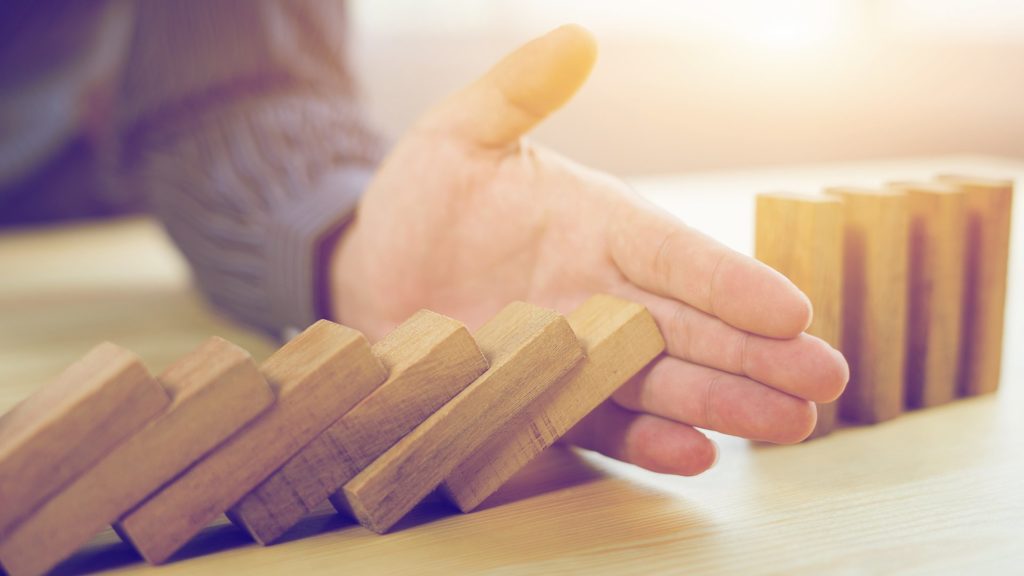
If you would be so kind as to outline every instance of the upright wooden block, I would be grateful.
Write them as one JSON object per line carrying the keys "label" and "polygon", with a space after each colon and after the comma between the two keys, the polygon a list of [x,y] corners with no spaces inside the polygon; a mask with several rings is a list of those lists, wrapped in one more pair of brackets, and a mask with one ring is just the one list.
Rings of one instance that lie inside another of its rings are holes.
{"label": "upright wooden block", "polygon": [[919,408],[934,406],[952,401],[956,396],[960,352],[967,237],[966,194],[955,187],[929,182],[895,182],[889,187],[907,194],[910,243],[908,286],[909,290],[906,374],[906,407]]}
{"label": "upright wooden block", "polygon": [[363,336],[356,331],[327,321],[320,321],[310,327],[271,356],[259,369],[276,394],[276,402],[264,413],[125,516],[115,526],[122,537],[131,542],[149,563],[162,563],[216,517],[239,500],[383,381],[386,373]]}
{"label": "upright wooden block", "polygon": [[246,351],[215,336],[167,369],[158,379],[171,395],[172,401],[168,409],[48,501],[16,528],[0,546],[0,561],[10,575],[42,574],[70,555],[97,533],[272,404],[275,397]]}
{"label": "upright wooden block", "polygon": [[663,351],[665,344],[654,320],[643,306],[607,295],[595,295],[568,316],[568,322],[585,349],[586,357],[578,366],[512,419],[505,432],[494,435],[451,473],[442,485],[443,494],[464,512],[474,509],[531,460],[560,438],[622,385]]}
{"label": "upright wooden block", "polygon": [[463,324],[439,314],[423,309],[371,348],[389,372],[388,380],[303,449],[232,508],[228,516],[262,544],[272,543],[379,456],[483,373],[489,365]]}
{"label": "upright wooden block", "polygon": [[1012,180],[986,179],[952,175],[943,175],[938,178],[941,182],[964,190],[966,194],[968,224],[966,260],[967,264],[959,386],[960,393],[967,396],[995,392],[999,385],[1002,355],[1013,189]]}
{"label": "upright wooden block", "polygon": [[476,333],[477,343],[490,363],[491,368],[347,483],[335,502],[350,511],[365,526],[377,532],[385,532],[446,478],[457,465],[485,443],[493,434],[506,433],[505,425],[580,361],[583,356],[581,346],[565,318],[555,312],[516,301],[507,306]]}
{"label": "upright wooden block", "polygon": [[846,391],[840,400],[840,412],[843,417],[856,422],[873,423],[893,418],[902,412],[904,396],[904,376],[907,311],[907,261],[909,240],[906,196],[895,192],[856,188],[833,188],[826,192],[843,200],[844,234],[844,275],[841,349],[850,365],[851,379]]}
{"label": "upright wooden block", "polygon": [[102,343],[0,419],[0,542],[39,505],[92,466],[166,407],[170,401],[166,392],[150,375],[136,355],[111,343]]}
{"label": "upright wooden block", "polygon": [[[813,320],[807,332],[821,338],[836,348],[840,347],[842,311],[843,265],[843,220],[842,201],[832,197],[777,193],[770,193],[757,196],[756,210],[755,257],[783,274],[808,296],[814,308]],[[838,406],[838,401],[818,405],[818,420],[811,438],[827,435],[836,425]]]}

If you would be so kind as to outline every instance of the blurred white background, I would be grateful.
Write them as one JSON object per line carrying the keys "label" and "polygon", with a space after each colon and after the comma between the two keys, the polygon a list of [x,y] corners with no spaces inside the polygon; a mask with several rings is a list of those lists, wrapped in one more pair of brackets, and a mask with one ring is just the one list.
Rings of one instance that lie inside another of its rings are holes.
{"label": "blurred white background", "polygon": [[956,153],[970,153],[1024,157],[1024,3],[1017,0],[560,0],[388,0],[352,0],[353,55],[364,97],[377,126],[395,138],[431,103],[479,74],[509,49],[560,24],[573,21],[589,27],[599,38],[601,54],[592,79],[571,104],[536,131],[536,139],[582,162],[625,176],[764,165]]}

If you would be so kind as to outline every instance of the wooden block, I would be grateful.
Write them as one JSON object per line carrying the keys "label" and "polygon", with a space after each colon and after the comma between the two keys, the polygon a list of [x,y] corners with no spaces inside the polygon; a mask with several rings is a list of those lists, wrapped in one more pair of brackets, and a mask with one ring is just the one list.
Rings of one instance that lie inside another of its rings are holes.
{"label": "wooden block", "polygon": [[560,438],[622,385],[663,351],[665,345],[659,330],[649,312],[642,305],[606,295],[595,295],[568,316],[568,322],[585,349],[586,358],[555,385],[513,418],[505,433],[495,434],[449,475],[441,487],[444,495],[464,512],[474,509],[535,457]]}
{"label": "wooden block", "polygon": [[167,369],[158,379],[173,397],[169,408],[38,509],[35,513],[18,526],[0,546],[0,560],[10,575],[42,574],[70,555],[100,531],[272,404],[275,397],[247,352],[223,339],[214,337]]}
{"label": "wooden block", "polygon": [[377,532],[385,532],[435,488],[467,457],[484,444],[492,435],[504,432],[505,425],[580,361],[583,356],[581,346],[565,318],[555,312],[516,301],[507,306],[476,333],[477,343],[490,363],[490,368],[468,387],[398,442],[345,485],[343,494],[336,495],[335,503],[348,510],[365,526]]}
{"label": "wooden block", "polygon": [[[814,315],[807,332],[821,338],[834,347],[840,348],[842,311],[843,265],[843,216],[842,203],[839,199],[830,197],[779,193],[758,195],[756,207],[756,228],[755,257],[783,274],[807,295],[813,305]],[[818,404],[818,421],[810,438],[820,437],[829,433],[837,423],[838,401],[825,404]]]}
{"label": "wooden block", "polygon": [[904,396],[904,371],[906,350],[908,225],[906,195],[889,191],[855,188],[832,188],[826,192],[843,200],[844,235],[844,274],[841,349],[850,366],[850,381],[839,403],[841,417],[857,422],[874,423],[893,418],[902,412]]}
{"label": "wooden block", "polygon": [[115,528],[151,563],[162,563],[216,517],[233,505],[384,380],[386,372],[371,351],[364,337],[356,331],[327,321],[319,321],[292,340],[263,363],[260,370],[276,394],[276,402],[263,414],[188,469],[184,473],[122,518]]}
{"label": "wooden block", "polygon": [[309,444],[232,508],[228,515],[236,524],[245,528],[261,544],[272,543],[400,439],[487,370],[488,363],[465,327],[457,321],[423,309],[371,348],[389,372],[388,380]]}
{"label": "wooden block", "polygon": [[929,182],[895,182],[889,187],[907,194],[910,241],[906,379],[906,408],[921,408],[939,405],[952,401],[956,396],[961,340],[967,230],[966,194],[955,187]]}
{"label": "wooden block", "polygon": [[140,360],[134,353],[110,343],[103,343],[93,349],[58,376],[0,418],[0,541],[5,538],[17,523],[25,519],[37,506],[88,469],[167,406],[170,400],[166,392],[150,375]]}
{"label": "wooden block", "polygon": [[999,385],[1002,355],[1013,191],[1014,186],[1011,180],[988,179],[951,175],[938,176],[940,182],[963,189],[966,194],[968,225],[966,254],[967,270],[964,296],[961,368],[958,383],[960,393],[967,396],[995,392]]}

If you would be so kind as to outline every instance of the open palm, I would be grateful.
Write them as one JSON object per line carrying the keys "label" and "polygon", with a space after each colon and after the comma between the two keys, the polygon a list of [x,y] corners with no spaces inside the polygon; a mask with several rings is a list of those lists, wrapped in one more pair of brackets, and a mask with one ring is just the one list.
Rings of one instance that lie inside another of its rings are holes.
{"label": "open palm", "polygon": [[522,139],[529,129],[567,101],[587,77],[597,53],[591,35],[577,26],[564,26],[518,49],[480,79],[432,109],[396,146],[369,187],[332,258],[333,314],[377,339],[419,308],[431,308],[478,327],[511,300],[523,300],[567,312],[596,292],[609,292],[647,305],[666,338],[667,352],[571,432],[570,441],[655,471],[694,475],[712,466],[716,447],[694,426],[771,442],[796,442],[808,435],[815,423],[814,401],[829,401],[840,395],[849,374],[841,355],[819,339],[802,333],[812,317],[808,300],[783,276],[754,260],[729,249],[643,201],[615,178],[588,169]]}

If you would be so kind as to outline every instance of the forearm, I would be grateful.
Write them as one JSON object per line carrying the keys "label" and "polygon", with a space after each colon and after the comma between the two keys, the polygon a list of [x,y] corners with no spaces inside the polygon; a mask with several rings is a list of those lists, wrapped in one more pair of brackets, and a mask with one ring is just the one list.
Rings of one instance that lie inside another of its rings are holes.
{"label": "forearm", "polygon": [[344,27],[336,3],[283,3],[185,0],[172,6],[159,3],[141,4],[134,52],[125,78],[125,173],[133,190],[141,190],[192,266],[198,285],[214,304],[242,320],[278,335],[287,327],[302,327],[325,314],[325,253],[347,221],[383,151],[379,141],[366,126],[350,86],[343,56]]}
{"label": "forearm", "polygon": [[152,207],[191,264],[199,285],[212,302],[243,321],[275,333],[289,326],[303,327],[325,313],[319,301],[324,267],[318,256],[322,246],[347,222],[380,154],[380,144],[362,127],[356,108],[303,93],[266,95],[215,109],[186,129],[166,133],[155,129],[142,142],[140,155],[134,163],[133,182],[145,189]]}

